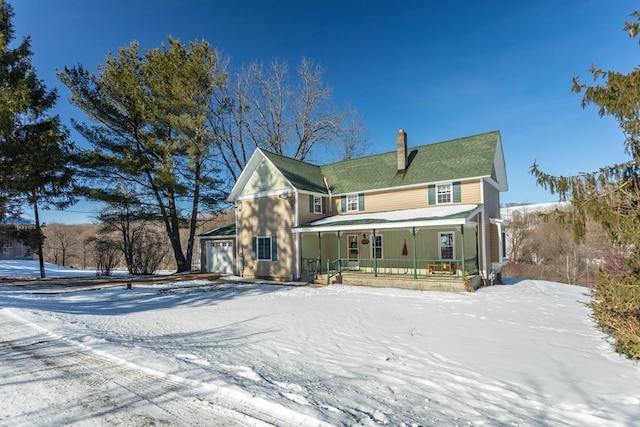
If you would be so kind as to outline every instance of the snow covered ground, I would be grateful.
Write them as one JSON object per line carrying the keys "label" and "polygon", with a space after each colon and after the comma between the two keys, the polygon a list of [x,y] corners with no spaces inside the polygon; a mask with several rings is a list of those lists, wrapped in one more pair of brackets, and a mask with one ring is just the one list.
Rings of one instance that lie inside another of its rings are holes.
{"label": "snow covered ground", "polygon": [[[38,261],[30,260],[0,260],[0,278],[25,279],[35,279],[40,277],[40,269]],[[46,278],[89,278],[96,277],[98,273],[95,269],[81,269],[65,267],[49,263],[45,263],[45,274]],[[113,270],[113,275],[123,276],[128,272],[121,270]]]}
{"label": "snow covered ground", "polygon": [[640,423],[640,366],[617,355],[589,315],[589,291],[584,288],[542,281],[521,281],[461,294],[333,285],[328,287],[278,286],[236,280],[225,284],[201,280],[161,285],[81,291],[51,292],[50,287],[0,286],[0,426],[53,425],[99,426],[104,425],[351,425],[624,426]]}

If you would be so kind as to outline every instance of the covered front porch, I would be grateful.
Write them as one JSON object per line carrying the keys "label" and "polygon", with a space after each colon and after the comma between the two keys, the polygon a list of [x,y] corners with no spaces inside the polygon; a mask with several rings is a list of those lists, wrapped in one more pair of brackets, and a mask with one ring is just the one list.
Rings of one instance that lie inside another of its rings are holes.
{"label": "covered front porch", "polygon": [[470,283],[479,280],[479,254],[477,217],[481,211],[481,205],[458,205],[378,213],[332,216],[297,227],[292,230],[300,235],[300,276],[306,280],[327,283],[347,283],[374,286],[388,286],[415,289],[469,290]]}

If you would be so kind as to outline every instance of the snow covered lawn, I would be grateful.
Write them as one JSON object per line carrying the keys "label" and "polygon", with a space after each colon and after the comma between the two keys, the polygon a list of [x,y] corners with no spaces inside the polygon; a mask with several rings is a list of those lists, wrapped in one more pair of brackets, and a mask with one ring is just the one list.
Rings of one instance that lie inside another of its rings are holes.
{"label": "snow covered lawn", "polygon": [[[541,281],[522,281],[462,294],[341,286],[313,288],[237,282],[224,284],[197,281],[154,286],[38,294],[37,288],[0,286],[0,320],[4,325],[0,333],[0,401],[0,424],[8,426],[66,424],[89,425],[143,423],[205,425],[219,414],[218,425],[261,425],[261,421],[278,425],[512,425],[627,426],[640,421],[640,366],[617,355],[588,314],[589,293],[585,288]],[[70,387],[62,388],[66,374],[74,380]],[[55,396],[46,391],[57,385]],[[127,391],[115,392],[118,385]]]}

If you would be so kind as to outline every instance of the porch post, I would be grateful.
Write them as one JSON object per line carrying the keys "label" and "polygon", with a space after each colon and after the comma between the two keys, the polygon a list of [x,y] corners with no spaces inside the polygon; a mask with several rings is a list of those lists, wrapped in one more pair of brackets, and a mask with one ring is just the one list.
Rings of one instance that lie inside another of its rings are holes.
{"label": "porch post", "polygon": [[372,239],[371,244],[373,260],[373,265],[374,277],[377,277],[377,258],[375,252],[376,232],[375,228],[372,231]]}
{"label": "porch post", "polygon": [[321,242],[321,232],[318,232],[318,262],[317,267],[318,271],[315,273],[320,273],[322,268],[321,249],[322,251]]}
{"label": "porch post", "polygon": [[414,227],[412,228],[413,252],[413,278],[416,279],[417,277],[417,252],[416,247],[417,249],[416,238],[416,228]]}
{"label": "porch post", "polygon": [[462,259],[461,268],[462,278],[466,277],[465,260],[466,260],[465,247],[465,245],[464,224],[462,225],[461,226],[462,246]]}
{"label": "porch post", "polygon": [[478,229],[478,225],[476,225],[475,235],[476,239],[476,265],[478,275],[480,273],[479,256],[479,248]]}
{"label": "porch post", "polygon": [[341,254],[341,235],[339,230],[336,234],[337,234],[338,246],[338,271],[340,274],[341,270],[341,260],[340,262]]}

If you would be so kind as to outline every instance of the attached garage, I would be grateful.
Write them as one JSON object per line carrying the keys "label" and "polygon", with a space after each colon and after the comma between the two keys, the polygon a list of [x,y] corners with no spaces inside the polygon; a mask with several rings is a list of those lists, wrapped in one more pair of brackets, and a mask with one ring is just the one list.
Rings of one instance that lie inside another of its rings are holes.
{"label": "attached garage", "polygon": [[235,255],[236,235],[235,222],[212,230],[201,234],[196,237],[200,240],[201,266],[200,270],[203,272],[211,272],[227,274],[235,274]]}

